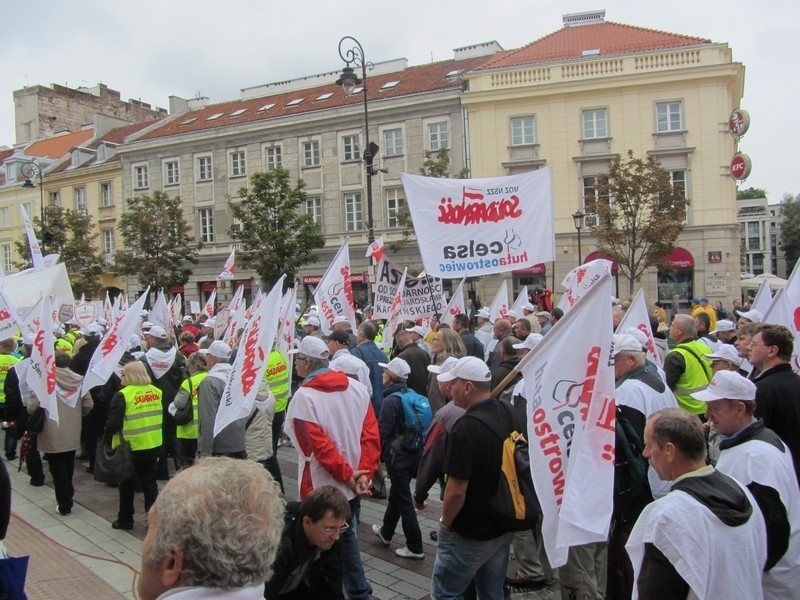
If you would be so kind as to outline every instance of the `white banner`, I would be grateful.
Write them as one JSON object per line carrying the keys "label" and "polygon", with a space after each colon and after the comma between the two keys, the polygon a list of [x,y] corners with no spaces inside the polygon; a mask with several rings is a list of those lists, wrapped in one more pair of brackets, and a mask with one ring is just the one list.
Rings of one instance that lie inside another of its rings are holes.
{"label": "white banner", "polygon": [[43,298],[40,311],[34,321],[36,329],[29,365],[26,375],[26,383],[38,400],[40,405],[46,410],[49,418],[58,424],[59,420],[56,391],[56,367],[54,357],[54,341],[53,330],[56,324],[53,315],[54,311],[51,298]]}
{"label": "white banner", "polygon": [[233,280],[235,275],[235,249],[233,249],[230,254],[224,265],[223,270],[218,277],[217,280]]}
{"label": "white banner", "polygon": [[432,276],[448,278],[486,275],[526,268],[555,259],[555,249],[550,166],[533,171],[505,177],[463,180],[426,177],[402,173],[401,176],[421,256],[427,272]]}
{"label": "white banner", "polygon": [[172,317],[163,290],[160,290],[157,295],[156,299],[151,310],[150,309],[148,320],[152,323],[161,327],[169,333],[173,330],[173,326]]}
{"label": "white banner", "polygon": [[281,354],[288,367],[289,375],[289,381],[291,381],[293,368],[293,361],[288,352],[294,348],[295,340],[296,315],[295,308],[297,301],[297,293],[295,288],[289,288],[283,296],[280,312],[280,328],[276,343],[276,348]]}
{"label": "white banner", "polygon": [[543,513],[542,534],[547,555],[553,568],[565,565],[569,546],[607,541],[612,512],[614,468],[615,428],[614,375],[612,345],[611,276],[605,274],[519,364],[517,369],[523,373],[527,403],[527,431],[530,442],[531,473]]}
{"label": "white banner", "polygon": [[14,305],[20,316],[24,318],[28,313],[39,301],[43,297],[50,295],[56,298],[61,305],[74,305],[75,301],[65,264],[59,263],[53,267],[37,270],[29,270],[0,278],[0,286]]}
{"label": "white banner", "polygon": [[9,338],[19,333],[23,334],[27,332],[27,329],[21,320],[12,301],[7,296],[4,290],[0,287],[0,341]]}
{"label": "white banner", "polygon": [[642,332],[647,338],[647,358],[657,365],[662,367],[662,362],[654,341],[653,334],[650,324],[649,315],[643,289],[641,287],[633,301],[621,320],[617,328],[617,333],[624,333],[627,328],[634,328]]}
{"label": "white banner", "polygon": [[403,322],[403,295],[408,271],[404,269],[399,282],[391,304],[389,317],[383,331],[381,348],[385,350],[392,348],[394,334],[397,328]]}
{"label": "white banner", "polygon": [[109,323],[109,329],[92,356],[87,372],[81,387],[81,397],[93,387],[105,384],[113,372],[123,354],[128,348],[128,344],[131,336],[140,333],[140,313],[149,294],[149,287],[128,310],[123,313],[114,321]]}
{"label": "white banner", "polygon": [[466,314],[463,292],[464,279],[462,278],[440,319],[440,323],[446,324],[452,327],[454,316],[458,314]]}
{"label": "white banner", "polygon": [[235,361],[221,398],[214,425],[214,436],[218,435],[226,426],[237,420],[248,416],[252,410],[257,392],[265,373],[270,350],[275,340],[278,328],[278,321],[275,317],[279,314],[284,274],[276,283],[268,295],[259,294],[252,307],[252,316],[246,325],[238,347]]}
{"label": "white banner", "polygon": [[203,314],[207,314],[208,318],[213,318],[215,313],[215,306],[217,291],[218,290],[214,289],[209,297],[202,310]]}
{"label": "white banner", "polygon": [[[442,280],[422,274],[418,277],[406,277],[402,304],[405,317],[414,320],[442,313],[445,305],[442,296]],[[374,305],[373,318],[378,319],[387,319],[390,314],[390,308],[400,280],[404,271],[384,254],[377,266],[376,289]]]}
{"label": "white banner", "polygon": [[515,301],[514,302],[511,308],[515,313],[518,319],[524,316],[523,310],[526,305],[530,302],[529,297],[528,290],[527,286],[522,286]]}
{"label": "white banner", "polygon": [[508,310],[508,294],[506,281],[503,280],[489,308],[490,320],[493,324],[497,319],[503,319],[506,317]]}
{"label": "white banner", "polygon": [[751,306],[751,309],[758,310],[763,315],[767,312],[772,302],[773,297],[770,285],[767,279],[764,279],[761,284],[754,300]]}
{"label": "white banner", "polygon": [[96,320],[96,306],[87,302],[82,303],[78,303],[75,308],[74,315],[74,320],[84,332],[89,324]]}
{"label": "white banner", "polygon": [[22,204],[20,204],[20,210],[23,223],[28,240],[31,253],[33,268],[37,270],[45,268],[45,264],[40,245],[36,237],[30,217]]}
{"label": "white banner", "polygon": [[357,329],[354,308],[352,285],[350,281],[350,269],[348,240],[346,238],[314,291],[314,298],[318,308],[322,332],[327,336],[331,331],[333,320],[338,316],[346,316],[351,325],[352,332]]}
{"label": "white banner", "polygon": [[[612,262],[605,259],[595,259],[571,270],[567,275],[562,282],[565,291],[557,306],[566,312],[597,282],[601,279],[604,274],[611,274]],[[610,293],[606,299],[610,305],[612,294]]]}

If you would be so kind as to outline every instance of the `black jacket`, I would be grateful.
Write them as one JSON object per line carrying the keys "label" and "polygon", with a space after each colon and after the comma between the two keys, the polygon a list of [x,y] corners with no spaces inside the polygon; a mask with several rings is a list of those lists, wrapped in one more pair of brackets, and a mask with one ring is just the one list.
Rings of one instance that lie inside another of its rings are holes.
{"label": "black jacket", "polygon": [[90,336],[85,338],[86,342],[70,360],[69,368],[71,370],[79,375],[85,376],[88,370],[91,359],[100,342],[100,337]]}
{"label": "black jacket", "polygon": [[754,380],[756,387],[756,411],[755,416],[763,420],[764,426],[775,432],[791,451],[797,478],[800,483],[800,376],[794,373],[790,364],[786,363],[771,368],[759,374]]}
{"label": "black jacket", "polygon": [[384,388],[384,397],[379,420],[379,427],[381,443],[381,460],[386,464],[388,472],[404,470],[413,467],[418,463],[422,453],[422,449],[413,452],[405,449],[395,440],[402,434],[405,423],[405,418],[401,399],[398,393],[405,391],[408,387],[403,383],[396,383]]}
{"label": "black jacket", "polygon": [[460,332],[461,339],[466,349],[466,355],[475,357],[483,360],[485,350],[483,345],[474,334],[465,329]]}
{"label": "black jacket", "polygon": [[427,396],[428,380],[429,373],[427,367],[430,363],[430,357],[427,352],[413,342],[396,355],[406,361],[409,365],[411,372],[407,380],[407,386],[411,389],[424,396]]}

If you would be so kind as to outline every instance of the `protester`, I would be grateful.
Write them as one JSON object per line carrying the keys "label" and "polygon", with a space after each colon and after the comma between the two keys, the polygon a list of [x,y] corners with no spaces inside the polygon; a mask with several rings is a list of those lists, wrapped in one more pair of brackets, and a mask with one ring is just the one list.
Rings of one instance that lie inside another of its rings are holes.
{"label": "protester", "polygon": [[251,461],[239,461],[221,457],[204,459],[199,464],[179,472],[165,487],[148,515],[148,531],[142,545],[142,565],[138,589],[140,600],[173,600],[208,599],[255,600],[264,598],[265,582],[270,579],[281,537],[284,509],[277,487],[265,470]]}
{"label": "protester", "polygon": [[[431,347],[427,340],[427,336],[425,331],[420,325],[415,325],[407,329],[412,337],[412,342],[421,348],[428,356],[430,361],[433,355]],[[435,316],[431,318],[431,326],[439,323]],[[428,332],[432,334],[436,332]]]}
{"label": "protester", "polygon": [[[491,384],[490,389],[492,390],[494,397],[510,401],[512,392],[516,384],[521,380],[522,376],[520,372],[514,370],[520,360],[518,353],[514,346],[521,343],[521,340],[513,336],[509,336],[502,339],[498,344],[495,351],[500,353],[501,360],[497,366],[491,369]],[[514,374],[510,380],[506,381],[506,377],[513,372]]]}
{"label": "protester", "polygon": [[736,323],[738,328],[749,323],[759,323],[763,321],[763,314],[759,311],[755,309],[750,309],[750,310],[739,313],[739,317]]}
{"label": "protester", "polygon": [[700,414],[704,412],[705,406],[691,397],[691,393],[705,387],[711,379],[710,363],[703,357],[712,351],[708,346],[696,340],[693,318],[687,315],[679,315],[674,318],[669,330],[670,336],[676,343],[675,347],[666,356],[664,366],[667,386],[674,392],[680,407],[694,414]]}
{"label": "protester", "polygon": [[269,390],[275,399],[275,410],[272,422],[271,438],[272,442],[272,455],[266,462],[267,468],[279,484],[281,491],[284,492],[284,486],[281,472],[277,457],[277,450],[282,435],[289,444],[288,439],[282,430],[291,391],[290,370],[286,360],[274,343],[268,359],[264,377],[269,385]]}
{"label": "protester", "polygon": [[494,337],[488,309],[483,308],[478,311],[476,319],[477,325],[474,335],[483,346],[484,348],[484,354],[483,359],[487,359],[488,348],[490,343]]}
{"label": "protester", "polygon": [[187,358],[192,354],[198,351],[199,347],[196,342],[196,338],[194,334],[188,331],[183,331],[179,337],[179,350],[184,357]]}
{"label": "protester", "polygon": [[346,316],[341,315],[334,318],[332,326],[332,331],[334,332],[338,331],[346,334],[348,338],[347,348],[351,350],[357,346],[357,339],[351,328],[351,324],[349,320]]}
{"label": "protester", "polygon": [[493,330],[494,338],[493,343],[487,349],[488,353],[485,360],[490,369],[497,367],[503,358],[497,350],[497,345],[503,338],[511,336],[513,332],[511,323],[506,319],[498,319],[493,324]]}
{"label": "protester", "polygon": [[369,369],[371,386],[371,399],[374,411],[376,415],[380,414],[380,409],[383,398],[382,373],[379,363],[386,361],[386,355],[380,350],[375,342],[377,333],[377,329],[374,323],[370,321],[366,321],[359,326],[357,333],[357,347],[351,351],[351,354],[366,363]]}
{"label": "protester", "polygon": [[735,344],[736,338],[736,327],[732,321],[725,319],[721,319],[717,321],[717,327],[711,332],[716,336],[720,344],[732,345]]}
{"label": "protester", "polygon": [[16,418],[11,418],[5,414],[6,394],[4,390],[6,378],[9,372],[21,359],[14,354],[17,349],[17,344],[16,340],[11,338],[0,341],[0,412],[2,412],[3,429],[5,430],[4,447],[6,460],[12,461],[16,459],[17,453],[17,439]]}
{"label": "protester", "polygon": [[484,348],[480,341],[471,332],[469,326],[469,320],[466,314],[456,314],[453,319],[453,330],[459,334],[466,350],[466,356],[473,356],[482,360],[484,355]]}
{"label": "protester", "polygon": [[[427,368],[430,363],[430,356],[420,347],[412,341],[412,333],[408,330],[400,330],[395,337],[395,341],[399,350],[397,357],[402,359],[409,365],[410,371],[407,380],[408,387],[423,396],[427,396],[428,380],[428,372]],[[384,399],[386,396],[384,389]]]}
{"label": "protester", "polygon": [[[208,365],[204,355],[197,352],[187,357],[188,376],[182,383],[180,389],[172,403],[176,410],[182,410],[190,401],[192,405],[192,419],[190,423],[177,425],[176,430],[177,439],[181,447],[180,455],[181,459],[180,467],[191,466],[194,462],[198,446],[199,418],[199,386],[208,374]],[[169,413],[173,414],[171,408]]]}
{"label": "protester", "polygon": [[512,335],[521,341],[525,340],[531,332],[531,327],[529,319],[518,319],[512,327]]}
{"label": "protester", "polygon": [[218,434],[214,435],[214,424],[226,384],[231,375],[232,367],[230,363],[231,348],[221,340],[214,340],[208,349],[199,351],[204,355],[209,369],[207,375],[198,386],[199,423],[198,440],[198,455],[203,456],[227,456],[231,458],[243,459],[247,457],[245,445],[245,417],[235,420],[222,429]]}
{"label": "protester", "polygon": [[540,334],[545,335],[552,328],[551,317],[551,313],[547,311],[537,311],[535,315],[540,326]]}
{"label": "protester", "polygon": [[[442,327],[435,335],[432,345],[432,349],[434,353],[433,365],[440,366],[450,357],[460,358],[466,355],[466,350],[460,336],[454,331],[450,329]],[[445,405],[445,399],[441,394],[436,374],[431,373],[428,380],[427,397],[431,406],[431,409],[434,414]]]}
{"label": "protester", "polygon": [[349,349],[349,338],[346,332],[342,331],[333,331],[327,339],[327,345],[329,352],[330,360],[329,362],[330,368],[344,372],[348,374],[354,374],[357,380],[365,386],[370,394],[372,387],[369,368],[363,360],[353,355]]}
{"label": "protester", "polygon": [[696,332],[696,336],[698,340],[708,346],[712,351],[716,349],[719,343],[718,339],[716,337],[711,331],[710,319],[707,313],[701,312],[694,317],[694,324]]}
{"label": "protester", "polygon": [[320,328],[321,324],[319,318],[315,316],[311,316],[306,319],[303,326],[304,332],[306,336],[310,336],[315,337],[322,339],[324,335]]}

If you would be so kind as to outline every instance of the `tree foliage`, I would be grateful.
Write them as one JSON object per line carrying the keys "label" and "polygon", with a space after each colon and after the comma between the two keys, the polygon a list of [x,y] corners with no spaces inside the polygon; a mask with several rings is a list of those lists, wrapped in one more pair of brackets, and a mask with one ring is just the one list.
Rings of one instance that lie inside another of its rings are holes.
{"label": "tree foliage", "polygon": [[767,197],[767,191],[762,189],[750,187],[746,189],[737,191],[737,199],[741,200],[746,199],[759,199]]}
{"label": "tree foliage", "polygon": [[587,213],[591,205],[595,207],[599,223],[593,232],[597,237],[599,250],[615,259],[621,272],[629,281],[629,293],[633,295],[635,283],[649,267],[656,266],[668,269],[665,259],[674,249],[674,243],[684,227],[687,202],[682,190],[673,188],[668,172],[662,169],[652,154],[645,159],[635,158],[630,149],[625,160],[616,157],[612,162],[608,176],[598,178],[597,196],[591,195],[586,198]]}
{"label": "tree foliage", "polygon": [[781,237],[781,250],[784,252],[787,264],[787,272],[791,273],[800,255],[800,195],[793,197],[789,194],[785,194],[783,200],[783,219]]}
{"label": "tree foliage", "polygon": [[250,179],[250,186],[239,190],[240,201],[231,205],[232,214],[241,222],[241,227],[231,227],[229,232],[232,238],[241,243],[241,249],[236,253],[243,265],[256,271],[260,278],[264,289],[268,289],[285,273],[287,286],[292,286],[299,268],[316,260],[314,250],[324,247],[325,239],[320,225],[314,222],[312,215],[300,211],[306,201],[305,184],[301,178],[292,188],[289,171],[280,167],[265,173],[254,173]]}
{"label": "tree foliage", "polygon": [[[39,216],[33,216],[32,222],[35,230],[41,239],[43,254],[60,253],[60,262],[64,263],[75,295],[79,296],[83,294],[90,298],[102,289],[99,279],[106,267],[96,243],[98,237],[91,217],[87,212],[68,209],[61,209],[56,206],[48,206],[46,218],[47,225],[43,233]],[[15,242],[19,256],[30,257],[30,250],[27,235],[23,234],[23,238]],[[16,268],[23,269],[32,267],[32,260],[14,262]]]}
{"label": "tree foliage", "polygon": [[190,266],[198,262],[197,256],[202,245],[196,241],[189,223],[185,220],[180,197],[171,198],[163,191],[155,191],[152,196],[144,195],[128,199],[126,211],[120,218],[118,226],[125,248],[116,252],[114,271],[121,275],[136,276],[142,287],[151,286],[151,290],[167,289],[171,286],[185,284],[192,272]]}

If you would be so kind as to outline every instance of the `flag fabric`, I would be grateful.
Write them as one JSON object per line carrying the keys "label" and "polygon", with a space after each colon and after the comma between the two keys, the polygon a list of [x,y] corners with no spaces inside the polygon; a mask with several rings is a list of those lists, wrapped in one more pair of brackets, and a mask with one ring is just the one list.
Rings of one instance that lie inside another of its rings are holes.
{"label": "flag fabric", "polygon": [[252,316],[246,325],[236,353],[236,358],[222,394],[214,425],[214,436],[218,435],[226,426],[239,419],[247,417],[252,410],[257,392],[264,375],[268,361],[269,351],[274,343],[278,328],[278,321],[275,317],[280,312],[281,292],[285,275],[283,275],[273,287],[268,295],[259,295],[253,305]]}
{"label": "flag fabric", "polygon": [[612,354],[612,308],[608,300],[612,288],[610,275],[604,274],[526,357],[515,368],[523,373],[525,394],[527,401],[527,429],[532,477],[543,512],[542,532],[545,548],[552,567],[565,565],[569,546],[607,541],[612,512],[613,496],[615,434],[614,368]]}
{"label": "flag fabric", "polygon": [[230,254],[224,265],[223,270],[218,277],[217,280],[233,280],[235,276],[235,249],[233,249]]}
{"label": "flag fabric", "polygon": [[465,279],[462,279],[453,294],[447,306],[439,319],[440,323],[448,325],[452,327],[454,316],[458,314],[466,314],[466,310],[463,293],[463,287]]}
{"label": "flag fabric", "polygon": [[489,308],[490,317],[490,321],[493,322],[499,319],[503,319],[507,316],[508,308],[508,295],[507,284],[505,280],[503,280]]}
{"label": "flag fabric", "polygon": [[793,370],[800,375],[800,260],[795,266],[784,287],[777,292],[763,318],[764,323],[785,325],[791,331],[794,337],[794,348],[790,362]]}
{"label": "flag fabric", "polygon": [[92,355],[81,389],[81,397],[93,387],[105,384],[117,366],[120,359],[127,348],[131,335],[139,334],[140,318],[140,313],[149,294],[149,286],[145,291],[129,309],[121,314],[115,321],[109,323],[109,329]]}
{"label": "flag fabric", "polygon": [[27,329],[20,318],[14,305],[1,287],[0,290],[0,339],[6,339],[18,334],[26,333]]}
{"label": "flag fabric", "polygon": [[394,334],[398,327],[403,321],[403,296],[407,275],[407,269],[404,269],[393,298],[389,313],[389,316],[383,331],[381,348],[385,350],[391,350],[394,338]]}
{"label": "flag fabric", "polygon": [[57,264],[58,264],[60,257],[60,253],[56,253],[52,254],[45,255],[43,259],[45,268],[51,268]]}
{"label": "flag fabric", "polygon": [[171,300],[169,303],[169,310],[171,319],[173,324],[177,325],[181,323],[182,317],[182,295],[178,292]]}
{"label": "flag fabric", "polygon": [[355,316],[352,286],[350,279],[349,240],[346,238],[314,291],[314,298],[318,308],[322,332],[327,336],[331,331],[333,322],[336,316],[345,316],[351,324],[351,328],[354,332],[357,328]]}
{"label": "flag fabric", "polygon": [[47,411],[48,418],[59,424],[59,418],[57,406],[56,383],[56,372],[53,329],[59,324],[53,319],[53,301],[51,297],[43,298],[40,311],[35,319],[36,327],[29,365],[26,374],[26,382],[32,392],[38,400],[41,407]]}
{"label": "flag fabric", "polygon": [[215,305],[217,292],[215,288],[211,293],[207,301],[203,307],[202,312],[204,314],[209,318],[213,318],[215,313]]}
{"label": "flag fabric", "polygon": [[647,358],[657,365],[662,367],[662,361],[655,344],[645,297],[644,290],[640,288],[630,306],[621,320],[617,328],[617,333],[624,333],[627,328],[634,328],[643,333],[647,338]]}
{"label": "flag fabric", "polygon": [[112,313],[112,304],[109,296],[109,292],[107,290],[103,305],[103,316],[107,323],[112,323],[114,319],[113,320]]}
{"label": "flag fabric", "polygon": [[384,240],[383,235],[379,235],[368,247],[366,252],[365,257],[370,258],[376,261],[380,261],[383,256],[384,252]]}
{"label": "flag fabric", "polygon": [[32,263],[34,269],[41,269],[45,268],[45,264],[40,245],[36,237],[30,217],[22,204],[20,204],[20,210],[23,223],[31,252]]}
{"label": "flag fabric", "polygon": [[74,319],[81,329],[85,332],[88,325],[96,320],[97,309],[94,304],[83,301],[75,305],[74,314]]}
{"label": "flag fabric", "polygon": [[767,279],[764,279],[759,287],[757,294],[750,308],[758,311],[763,315],[767,312],[772,302],[773,295],[772,294],[771,287]]}
{"label": "flag fabric", "polygon": [[478,179],[445,179],[400,173],[423,263],[429,275],[446,278],[487,275],[526,268],[555,259],[555,249],[550,166],[535,171],[503,177]]}
{"label": "flag fabric", "polygon": [[155,325],[157,325],[165,329],[165,331],[171,331],[173,328],[173,321],[163,290],[160,290],[157,295],[156,299],[149,313],[148,320]]}
{"label": "flag fabric", "polygon": [[529,297],[528,290],[528,286],[522,286],[511,308],[519,318],[523,316],[523,310],[526,305],[530,302]]}
{"label": "flag fabric", "polygon": [[297,293],[295,288],[289,288],[283,296],[280,312],[280,328],[276,342],[276,348],[280,353],[287,365],[289,374],[289,381],[292,381],[293,361],[289,354],[289,350],[293,349],[295,344],[295,335],[296,317],[295,308],[297,301]]}
{"label": "flag fabric", "polygon": [[[403,296],[404,317],[414,320],[442,313],[445,305],[442,296],[442,279],[431,277],[424,272],[418,276],[406,278]],[[392,261],[384,254],[378,263],[375,287],[374,309],[372,317],[378,319],[385,319],[389,317],[390,309],[403,269]]]}
{"label": "flag fabric", "polygon": [[[566,313],[604,274],[611,274],[613,263],[605,259],[595,259],[571,270],[567,275],[562,282],[565,291],[557,306]],[[610,295],[605,299],[609,301],[613,294],[609,294]]]}

